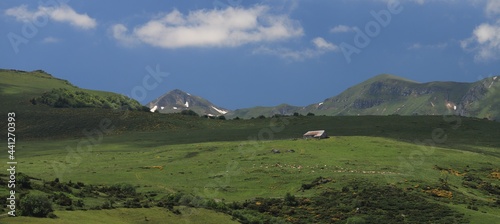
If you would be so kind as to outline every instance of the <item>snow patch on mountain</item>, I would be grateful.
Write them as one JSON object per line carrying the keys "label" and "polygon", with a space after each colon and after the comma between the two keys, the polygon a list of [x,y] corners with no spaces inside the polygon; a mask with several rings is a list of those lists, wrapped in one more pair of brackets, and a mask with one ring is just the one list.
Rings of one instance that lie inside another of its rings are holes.
{"label": "snow patch on mountain", "polygon": [[156,104],[154,107],[150,109],[151,112],[155,112],[158,107]]}
{"label": "snow patch on mountain", "polygon": [[184,105],[187,107],[189,107],[189,102],[186,101]]}
{"label": "snow patch on mountain", "polygon": [[229,112],[228,111],[222,110],[219,109],[213,106],[211,106],[212,108],[221,114],[225,114]]}

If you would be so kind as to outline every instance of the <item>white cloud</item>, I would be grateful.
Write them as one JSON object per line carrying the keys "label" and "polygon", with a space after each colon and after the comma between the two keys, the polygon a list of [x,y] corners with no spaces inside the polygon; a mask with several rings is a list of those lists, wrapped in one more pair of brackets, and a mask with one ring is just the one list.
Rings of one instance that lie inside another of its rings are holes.
{"label": "white cloud", "polygon": [[42,43],[56,43],[60,42],[60,39],[53,37],[45,37],[42,41]]}
{"label": "white cloud", "polygon": [[269,8],[265,6],[255,6],[251,8],[235,8],[231,7],[221,10],[200,10],[192,11],[187,14],[183,14],[177,10],[174,10],[161,17],[153,19],[144,24],[134,28],[130,34],[126,34],[127,28],[122,24],[117,24],[112,27],[113,35],[118,41],[127,43],[134,40],[158,47],[165,48],[198,47],[233,47],[251,43],[277,41],[299,36],[303,35],[303,30],[299,23],[294,21],[285,15],[273,15],[269,12]]}
{"label": "white cloud", "polygon": [[339,47],[333,44],[328,42],[324,39],[320,37],[317,37],[312,40],[317,49],[321,50],[330,51],[334,51],[339,50]]}
{"label": "white cloud", "polygon": [[277,56],[286,59],[296,61],[301,61],[305,59],[316,57],[332,51],[340,51],[338,46],[328,42],[321,37],[317,37],[310,41],[315,45],[315,49],[308,48],[300,50],[295,50],[287,48],[271,48],[262,46],[252,51],[253,54],[264,54]]}
{"label": "white cloud", "polygon": [[5,11],[5,15],[12,16],[16,18],[16,20],[23,22],[29,22],[33,20],[37,17],[40,16],[39,14],[28,11],[27,6],[25,5],[21,5],[21,6],[10,8],[6,10]]}
{"label": "white cloud", "polygon": [[485,11],[486,11],[487,15],[492,16],[499,15],[500,13],[500,1],[498,0],[488,0]]}
{"label": "white cloud", "polygon": [[270,48],[262,46],[260,48],[254,49],[252,53],[255,54],[264,54],[276,56],[281,57],[281,58],[296,61],[300,61],[305,59],[314,57],[319,56],[320,52],[312,49],[297,50],[293,50],[288,48]]}
{"label": "white cloud", "polygon": [[122,44],[126,46],[131,46],[135,45],[139,43],[138,39],[135,38],[126,33],[128,32],[128,29],[123,24],[116,24],[111,27],[112,36]]}
{"label": "white cloud", "polygon": [[86,14],[80,14],[74,11],[70,6],[66,5],[61,5],[57,7],[46,7],[40,6],[34,11],[29,11],[26,5],[21,5],[21,6],[10,8],[5,11],[5,15],[11,16],[16,18],[16,20],[23,22],[42,22],[45,18],[40,17],[45,17],[57,22],[68,23],[73,26],[82,29],[91,29],[96,28],[97,24],[96,20],[90,17]]}
{"label": "white cloud", "polygon": [[484,23],[475,28],[471,37],[461,42],[462,49],[473,51],[477,54],[475,56],[476,60],[486,60],[497,59],[500,55],[500,19],[496,24],[492,24]]}
{"label": "white cloud", "polygon": [[335,27],[334,26],[331,30],[330,28],[330,33],[342,33],[351,32],[355,30],[351,27],[344,25],[339,25]]}
{"label": "white cloud", "polygon": [[476,0],[469,0],[469,2],[473,3],[486,3],[484,11],[486,15],[491,18],[495,21],[495,17],[497,22],[485,22],[476,27],[472,32],[472,36],[460,42],[462,48],[467,51],[474,52],[476,61],[485,61],[499,59],[500,57],[500,20],[498,16],[500,16],[500,0],[488,0],[484,1]]}

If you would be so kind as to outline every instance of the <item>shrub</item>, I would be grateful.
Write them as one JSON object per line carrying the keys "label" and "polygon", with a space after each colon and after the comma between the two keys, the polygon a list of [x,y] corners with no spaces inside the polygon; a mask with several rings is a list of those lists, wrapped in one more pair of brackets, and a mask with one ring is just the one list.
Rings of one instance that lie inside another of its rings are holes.
{"label": "shrub", "polygon": [[72,201],[68,196],[63,193],[54,193],[52,197],[53,197],[53,202],[54,202],[59,205],[64,206],[70,206],[72,205]]}
{"label": "shrub", "polygon": [[31,189],[31,185],[30,178],[26,175],[22,173],[19,173],[16,179],[16,181],[19,185],[21,188],[26,189]]}
{"label": "shrub", "polygon": [[52,204],[46,196],[42,195],[38,195],[26,194],[20,201],[20,206],[21,214],[24,216],[42,217],[46,217],[49,213],[53,212]]}
{"label": "shrub", "polygon": [[79,199],[75,201],[74,200],[73,204],[78,207],[83,207],[84,205],[84,201],[81,199]]}
{"label": "shrub", "polygon": [[296,206],[298,203],[294,195],[293,195],[289,193],[288,192],[285,196],[284,200],[286,205],[291,206]]}
{"label": "shrub", "polygon": [[315,114],[310,112],[306,114],[308,115],[306,116],[315,116]]}
{"label": "shrub", "polygon": [[48,213],[47,217],[50,218],[55,219],[53,218],[57,218],[57,214],[56,216],[53,212],[49,212],[51,213]]}
{"label": "shrub", "polygon": [[39,103],[48,105],[53,107],[62,108],[81,108],[85,107],[98,108],[121,109],[134,110],[144,110],[144,106],[143,106],[138,102],[134,100],[124,96],[120,95],[104,97],[95,94],[82,91],[75,90],[71,90],[64,88],[56,88],[58,89],[53,89],[49,92],[44,92],[41,96],[31,99],[30,102],[35,105]]}
{"label": "shrub", "polygon": [[127,208],[141,208],[142,206],[140,202],[140,199],[138,198],[135,198],[131,199],[127,199],[124,204],[124,207]]}
{"label": "shrub", "polygon": [[184,115],[195,116],[199,116],[197,113],[192,110],[185,110],[181,111],[181,114]]}

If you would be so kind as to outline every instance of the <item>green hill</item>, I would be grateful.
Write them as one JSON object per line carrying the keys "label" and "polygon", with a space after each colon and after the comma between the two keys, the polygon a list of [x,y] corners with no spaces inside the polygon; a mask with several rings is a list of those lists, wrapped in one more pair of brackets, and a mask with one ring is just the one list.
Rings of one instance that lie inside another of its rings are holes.
{"label": "green hill", "polygon": [[[43,104],[51,107],[68,108],[76,108],[80,107],[95,108],[120,109],[139,110],[145,110],[147,109],[134,100],[119,94],[108,92],[83,89],[76,87],[66,80],[59,79],[41,70],[30,72],[0,69],[0,99],[5,105],[9,105],[10,110],[15,109],[30,110],[39,107],[33,107],[29,104]],[[0,110],[5,111],[6,107],[2,107]]]}
{"label": "green hill", "polygon": [[500,119],[499,101],[500,97],[500,83],[498,77],[491,77],[472,83],[446,82],[439,82],[419,83],[392,75],[385,74],[374,77],[347,89],[338,95],[327,99],[322,102],[303,107],[293,107],[284,111],[279,109],[282,105],[274,107],[260,107],[241,109],[228,113],[228,117],[249,118],[258,114],[268,116],[276,114],[289,115],[296,113],[304,114],[313,113],[317,115],[389,115],[393,114],[406,115],[443,115],[452,113],[457,115],[493,119]]}

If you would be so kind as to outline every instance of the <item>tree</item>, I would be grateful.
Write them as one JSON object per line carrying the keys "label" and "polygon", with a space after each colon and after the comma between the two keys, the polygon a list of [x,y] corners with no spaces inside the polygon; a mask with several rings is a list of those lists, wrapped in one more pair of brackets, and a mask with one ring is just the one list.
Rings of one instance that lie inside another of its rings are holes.
{"label": "tree", "polygon": [[52,204],[46,196],[42,195],[37,195],[27,194],[27,195],[23,197],[20,201],[20,206],[21,214],[24,216],[42,217],[46,217],[49,213],[53,211]]}
{"label": "tree", "polygon": [[315,114],[310,112],[306,114],[308,115],[306,116],[315,116]]}
{"label": "tree", "polygon": [[225,116],[221,115],[219,117],[218,115],[218,119],[222,120],[226,120]]}

